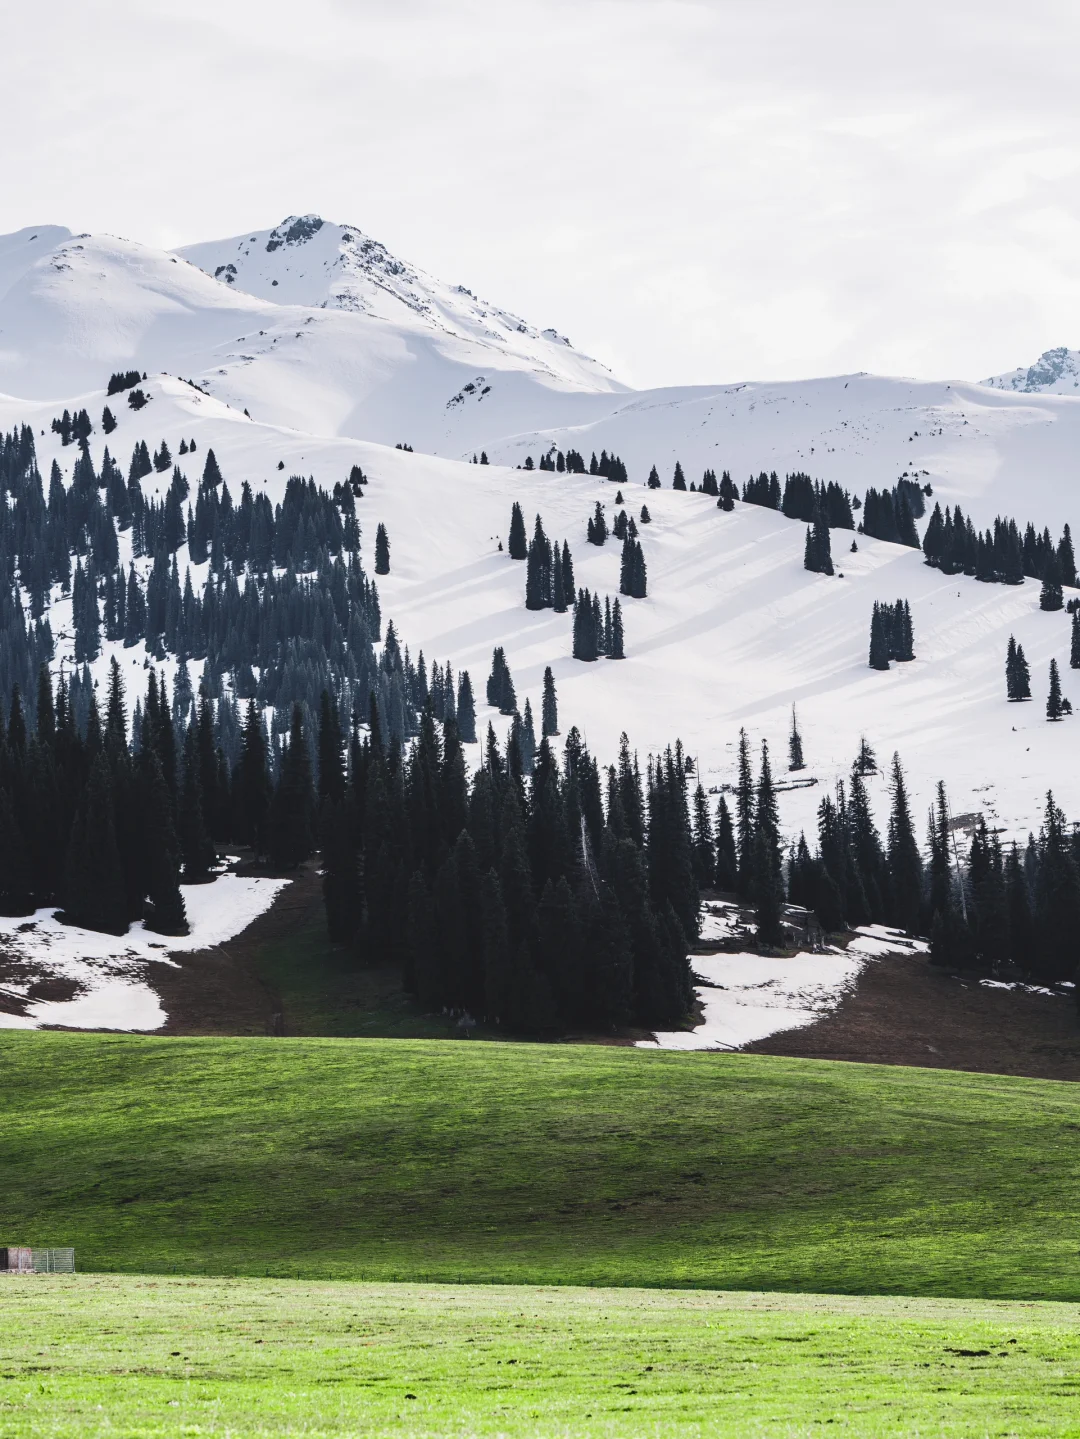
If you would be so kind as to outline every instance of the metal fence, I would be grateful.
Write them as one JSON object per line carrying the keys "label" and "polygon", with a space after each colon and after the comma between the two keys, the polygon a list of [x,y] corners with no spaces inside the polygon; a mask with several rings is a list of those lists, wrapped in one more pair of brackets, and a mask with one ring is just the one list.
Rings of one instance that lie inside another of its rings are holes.
{"label": "metal fence", "polygon": [[33,1248],[32,1253],[33,1272],[38,1273],[75,1273],[74,1248]]}

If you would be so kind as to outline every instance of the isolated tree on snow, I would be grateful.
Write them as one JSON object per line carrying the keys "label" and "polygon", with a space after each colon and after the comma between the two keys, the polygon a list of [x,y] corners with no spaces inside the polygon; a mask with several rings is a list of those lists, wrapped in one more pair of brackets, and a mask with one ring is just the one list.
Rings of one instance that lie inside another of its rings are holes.
{"label": "isolated tree on snow", "polygon": [[1014,636],[1010,635],[1007,649],[1006,668],[1007,698],[1011,701],[1023,701],[1031,698],[1030,681],[1030,671],[1022,647],[1015,642]]}
{"label": "isolated tree on snow", "polygon": [[673,489],[677,490],[686,491],[686,482],[684,473],[680,462],[676,461],[673,480]]}
{"label": "isolated tree on snow", "polygon": [[1080,610],[1074,610],[1072,617],[1070,653],[1070,667],[1080,670]]}
{"label": "isolated tree on snow", "polygon": [[508,539],[507,550],[510,558],[516,560],[525,560],[527,556],[527,540],[523,514],[520,504],[516,500],[513,504]]}
{"label": "isolated tree on snow", "polygon": [[647,524],[651,522],[651,516],[647,507],[648,506],[643,505],[640,514],[640,522],[643,524]]}
{"label": "isolated tree on snow", "polygon": [[374,569],[376,574],[385,575],[390,573],[390,545],[385,525],[380,522],[377,528],[375,547],[375,558]]}
{"label": "isolated tree on snow", "polygon": [[659,489],[661,486],[661,481],[656,466],[652,465],[647,481],[647,487],[650,489]]}
{"label": "isolated tree on snow", "polygon": [[789,771],[797,771],[805,768],[801,734],[798,727],[796,710],[793,704],[792,709],[791,729],[789,736]]}
{"label": "isolated tree on snow", "polygon": [[1050,660],[1049,692],[1046,707],[1046,713],[1048,721],[1056,721],[1061,719],[1067,711],[1066,706],[1069,702],[1063,700],[1061,690],[1059,673],[1056,659]]}

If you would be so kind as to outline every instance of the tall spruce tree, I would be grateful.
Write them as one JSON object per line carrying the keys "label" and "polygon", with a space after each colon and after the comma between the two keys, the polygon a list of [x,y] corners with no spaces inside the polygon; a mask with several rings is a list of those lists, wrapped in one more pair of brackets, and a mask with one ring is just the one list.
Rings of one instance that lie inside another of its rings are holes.
{"label": "tall spruce tree", "polygon": [[558,735],[558,712],[556,688],[551,667],[547,666],[544,671],[541,716],[541,728],[542,736],[546,737]]}
{"label": "tall spruce tree", "polygon": [[777,811],[769,758],[767,741],[762,740],[760,772],[756,800],[752,857],[752,882],[758,943],[774,948],[783,942],[782,920],[784,901],[782,859]]}
{"label": "tall spruce tree", "polygon": [[1046,706],[1046,716],[1048,721],[1059,721],[1066,712],[1065,706],[1067,702],[1063,700],[1061,689],[1060,678],[1056,659],[1052,658],[1050,662],[1049,681],[1049,691]]}
{"label": "tall spruce tree", "polygon": [[802,739],[798,724],[795,706],[793,704],[788,745],[789,751],[789,771],[798,771],[805,768]]}
{"label": "tall spruce tree", "polygon": [[525,560],[527,556],[527,541],[523,513],[520,505],[516,500],[512,507],[507,549],[510,558],[516,560]]}

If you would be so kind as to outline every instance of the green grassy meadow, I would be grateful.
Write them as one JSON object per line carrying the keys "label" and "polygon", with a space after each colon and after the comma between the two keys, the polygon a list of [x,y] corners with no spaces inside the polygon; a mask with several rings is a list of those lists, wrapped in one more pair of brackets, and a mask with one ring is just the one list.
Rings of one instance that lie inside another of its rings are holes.
{"label": "green grassy meadow", "polygon": [[439,1287],[274,1281],[73,1276],[5,1280],[0,1348],[0,1433],[7,1439],[80,1436],[488,1435],[947,1436],[1080,1436],[1080,1308],[1061,1305],[584,1289]]}
{"label": "green grassy meadow", "polygon": [[617,1048],[403,1040],[155,1038],[0,1031],[0,1243],[74,1244],[81,1270],[302,1278],[650,1286],[1080,1301],[1080,1087],[1056,1082],[737,1055],[643,1052]]}

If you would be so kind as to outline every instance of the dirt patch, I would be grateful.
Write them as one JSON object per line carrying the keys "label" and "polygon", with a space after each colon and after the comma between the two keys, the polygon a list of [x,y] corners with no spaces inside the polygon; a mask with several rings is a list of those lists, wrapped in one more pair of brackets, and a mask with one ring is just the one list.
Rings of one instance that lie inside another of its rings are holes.
{"label": "dirt patch", "polygon": [[745,1052],[788,1056],[949,1069],[1062,1080],[1080,1080],[1080,1028],[1074,999],[981,986],[977,979],[946,974],[930,966],[924,958],[896,955],[870,961],[836,1011],[807,1028],[777,1034],[748,1046]]}
{"label": "dirt patch", "polygon": [[267,942],[287,936],[306,922],[313,906],[321,906],[321,884],[314,866],[308,863],[295,873],[267,910],[235,938],[206,950],[176,953],[170,956],[176,966],[150,962],[146,977],[160,997],[168,1018],[157,1034],[265,1035],[284,1032],[281,997],[262,978],[256,959]]}

